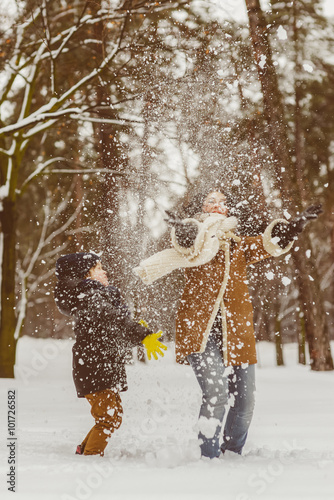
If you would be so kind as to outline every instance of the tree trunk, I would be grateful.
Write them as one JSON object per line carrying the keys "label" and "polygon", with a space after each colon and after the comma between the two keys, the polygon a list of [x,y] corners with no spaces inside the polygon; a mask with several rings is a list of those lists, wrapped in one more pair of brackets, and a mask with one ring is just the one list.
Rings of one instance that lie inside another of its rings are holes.
{"label": "tree trunk", "polygon": [[[287,133],[287,124],[284,114],[283,99],[279,89],[276,71],[272,59],[271,50],[266,28],[266,22],[258,0],[245,0],[249,19],[249,26],[259,78],[263,95],[263,102],[265,115],[268,122],[271,140],[270,144],[276,164],[276,171],[279,176],[283,202],[287,204],[287,208],[300,210],[302,206],[301,199],[301,192],[298,186],[295,168],[291,159],[291,145]],[[305,319],[306,335],[309,345],[312,370],[333,370],[333,361],[331,355],[329,339],[325,316],[325,312],[317,284],[320,280],[314,275],[314,281],[310,280],[305,258],[305,249],[311,247],[309,240],[307,246],[302,243],[304,239],[306,244],[306,238],[303,234],[299,239],[298,244],[302,249],[292,252],[297,273],[297,277],[302,305]],[[312,270],[316,276],[315,265]]]}
{"label": "tree trunk", "polygon": [[[329,334],[324,309],[321,300],[314,300],[320,295],[320,291],[315,284],[319,281],[313,278],[310,274],[305,261],[305,251],[301,247],[298,252],[293,252],[293,257],[295,265],[298,270],[297,279],[299,289],[300,299],[303,310],[305,321],[305,334],[309,349],[310,361],[312,370],[319,371],[334,370],[333,360],[331,355]],[[307,279],[308,283],[305,283],[305,278]]]}
{"label": "tree trunk", "polygon": [[[100,230],[100,236],[101,248],[103,252],[104,266],[108,272],[108,276],[111,282],[117,286],[122,286],[122,276],[124,273],[124,265],[122,257],[121,228],[121,224],[119,212],[120,206],[120,194],[121,178],[123,167],[122,158],[119,151],[119,145],[115,125],[108,123],[98,123],[94,126],[95,136],[95,147],[98,152],[102,169],[110,169],[110,173],[104,174],[104,179],[103,192],[97,193],[99,201],[99,210],[101,219]],[[94,50],[98,61],[102,62],[105,57],[105,46],[106,46],[108,30],[103,21],[94,24],[94,38],[101,41],[101,44],[95,45]],[[97,106],[105,106],[111,99],[109,88],[100,84],[96,90],[96,96]],[[89,10],[96,14],[101,8],[101,0],[95,2],[91,1],[88,2]],[[115,118],[114,111],[110,107],[110,112],[105,109],[98,113],[100,118]]]}
{"label": "tree trunk", "polygon": [[[78,174],[74,178],[74,191],[75,203],[76,209],[82,201],[84,194],[83,180],[82,175]],[[83,235],[81,231],[77,231],[75,235],[76,243],[80,251],[84,251],[83,240]],[[76,219],[75,224],[76,229],[80,229],[83,225],[82,216],[82,210],[80,210],[78,214]],[[75,160],[75,169],[79,170],[78,161],[78,154]]]}
{"label": "tree trunk", "polygon": [[300,311],[300,330],[298,336],[298,362],[301,364],[306,365],[306,341],[305,324],[304,313]]}
{"label": "tree trunk", "polygon": [[15,202],[7,198],[2,201],[3,206],[0,215],[1,219],[2,239],[2,252],[1,273],[2,277],[1,284],[1,320],[0,343],[0,378],[14,378],[15,355],[17,342],[14,338],[14,334],[16,327],[16,317],[15,308],[16,304],[15,289],[15,274],[16,258],[15,254],[16,240],[16,206]]}
{"label": "tree trunk", "polygon": [[293,2],[293,23],[294,43],[295,65],[294,85],[295,101],[295,109],[294,113],[295,129],[294,139],[295,145],[295,157],[296,179],[302,202],[306,200],[306,193],[305,184],[303,176],[304,164],[304,159],[303,155],[304,149],[304,139],[302,129],[301,93],[301,84],[300,80],[301,68],[301,60],[300,53],[301,49],[299,45],[299,35],[297,15],[296,2]]}
{"label": "tree trunk", "polygon": [[279,187],[282,193],[283,203],[290,205],[297,200],[294,195],[294,179],[291,179],[291,174],[294,170],[292,164],[289,143],[284,115],[283,99],[278,84],[278,80],[275,68],[273,64],[271,49],[267,33],[267,27],[264,15],[261,9],[259,0],[245,0],[249,21],[249,27],[259,79],[263,96],[263,104],[265,116],[269,127],[270,146],[272,151],[275,163],[275,169]]}
{"label": "tree trunk", "polygon": [[277,366],[284,366],[283,349],[282,339],[280,331],[277,331],[275,335],[275,339],[276,355],[276,362]]}
{"label": "tree trunk", "polygon": [[279,318],[279,313],[277,310],[275,320],[275,337],[276,357],[276,362],[277,366],[283,366],[284,364],[283,349],[283,345],[281,331],[281,322]]}

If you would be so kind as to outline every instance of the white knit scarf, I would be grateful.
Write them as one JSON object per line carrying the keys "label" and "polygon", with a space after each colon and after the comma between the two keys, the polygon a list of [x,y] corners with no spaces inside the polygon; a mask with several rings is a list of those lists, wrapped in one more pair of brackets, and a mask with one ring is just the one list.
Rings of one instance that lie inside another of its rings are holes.
{"label": "white knit scarf", "polygon": [[[214,213],[207,216],[202,223],[197,220],[192,218],[184,219],[184,222],[192,222],[198,226],[198,232],[194,244],[189,248],[185,248],[178,245],[175,234],[175,229],[172,228],[171,235],[173,247],[159,252],[140,262],[139,266],[134,268],[133,272],[141,278],[144,283],[149,284],[166,275],[176,269],[194,267],[202,265],[210,261],[218,252],[221,247],[229,254],[229,247],[228,240],[233,239],[240,242],[240,238],[233,233],[233,229],[237,226],[238,221],[236,217],[227,217],[223,215]],[[224,255],[228,262],[230,255]]]}

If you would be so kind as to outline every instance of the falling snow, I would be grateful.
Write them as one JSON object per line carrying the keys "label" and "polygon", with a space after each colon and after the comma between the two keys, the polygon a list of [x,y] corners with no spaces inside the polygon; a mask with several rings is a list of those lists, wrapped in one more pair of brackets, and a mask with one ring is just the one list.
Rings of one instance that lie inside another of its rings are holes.
{"label": "falling snow", "polygon": [[283,26],[279,26],[279,28],[277,30],[277,35],[280,40],[287,40],[288,37],[287,32],[284,28]]}
{"label": "falling snow", "polygon": [[282,277],[281,280],[284,286],[287,286],[291,283],[291,279],[287,277]]}

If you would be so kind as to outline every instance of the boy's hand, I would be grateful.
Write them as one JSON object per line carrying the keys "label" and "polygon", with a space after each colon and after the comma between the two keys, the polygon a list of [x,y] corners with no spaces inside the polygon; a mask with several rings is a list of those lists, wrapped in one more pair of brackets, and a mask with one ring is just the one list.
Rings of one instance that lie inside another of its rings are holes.
{"label": "boy's hand", "polygon": [[[161,349],[167,350],[167,346],[161,343],[158,339],[162,335],[163,331],[159,331],[158,333],[149,334],[143,339],[142,344],[145,346],[147,354],[149,360],[151,360],[152,353],[154,357],[157,361],[158,357],[157,354],[164,358],[164,354]],[[148,328],[148,326],[147,322],[143,319],[141,319],[138,323],[147,328]]]}
{"label": "boy's hand", "polygon": [[147,354],[149,360],[151,360],[151,354],[157,361],[158,357],[158,353],[161,357],[164,357],[164,354],[161,349],[166,350],[167,350],[167,346],[163,344],[157,339],[162,336],[162,331],[157,332],[159,333],[155,333],[148,335],[143,339],[142,344],[145,346]]}
{"label": "boy's hand", "polygon": [[148,328],[148,326],[147,322],[143,319],[141,319],[138,323],[147,328]]}

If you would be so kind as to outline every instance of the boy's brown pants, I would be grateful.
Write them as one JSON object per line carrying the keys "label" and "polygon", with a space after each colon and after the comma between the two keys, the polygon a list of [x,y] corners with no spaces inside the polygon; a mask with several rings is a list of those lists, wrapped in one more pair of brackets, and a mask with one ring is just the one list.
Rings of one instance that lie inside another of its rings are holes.
{"label": "boy's brown pants", "polygon": [[104,455],[104,450],[108,443],[110,437],[114,430],[121,426],[123,410],[119,393],[109,389],[108,389],[84,396],[91,405],[91,413],[95,420],[95,424],[89,432],[81,444],[81,447],[84,451],[84,455],[94,455],[98,454],[102,456]]}

